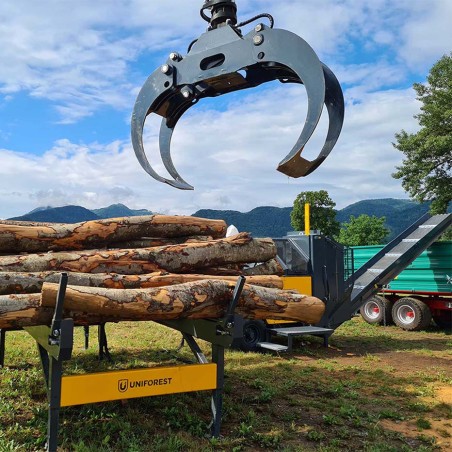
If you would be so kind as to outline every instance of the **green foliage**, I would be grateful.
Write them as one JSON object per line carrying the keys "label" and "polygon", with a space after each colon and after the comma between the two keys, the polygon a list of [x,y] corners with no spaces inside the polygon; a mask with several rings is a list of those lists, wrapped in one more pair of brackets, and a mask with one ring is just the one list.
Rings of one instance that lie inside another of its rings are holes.
{"label": "green foliage", "polygon": [[307,432],[306,436],[308,440],[313,441],[319,442],[324,439],[326,435],[322,432],[318,430],[314,429],[312,429]]}
{"label": "green foliage", "polygon": [[293,208],[291,214],[291,224],[294,230],[304,230],[305,218],[304,211],[306,202],[310,204],[310,221],[311,229],[319,230],[325,235],[332,237],[336,237],[340,229],[339,223],[336,219],[335,202],[329,196],[326,190],[312,191],[301,192],[294,201]]}
{"label": "green foliage", "polygon": [[403,130],[396,135],[397,142],[393,144],[395,148],[403,153],[405,158],[401,166],[397,167],[393,177],[402,180],[402,186],[412,198],[421,202],[432,200],[431,213],[445,213],[452,198],[452,177],[451,173],[452,161],[452,53],[442,57],[430,70],[426,84],[415,83],[413,87],[417,94],[417,98],[422,104],[420,114],[415,116],[419,123],[421,129],[416,133],[410,134]]}
{"label": "green foliage", "polygon": [[349,246],[377,245],[382,243],[389,233],[389,229],[385,227],[385,217],[368,216],[363,214],[357,217],[351,216],[349,222],[343,224],[339,234],[339,242],[344,245]]}
{"label": "green foliage", "polygon": [[427,429],[431,429],[432,426],[430,421],[429,421],[424,418],[418,418],[416,421],[416,426],[421,430]]}

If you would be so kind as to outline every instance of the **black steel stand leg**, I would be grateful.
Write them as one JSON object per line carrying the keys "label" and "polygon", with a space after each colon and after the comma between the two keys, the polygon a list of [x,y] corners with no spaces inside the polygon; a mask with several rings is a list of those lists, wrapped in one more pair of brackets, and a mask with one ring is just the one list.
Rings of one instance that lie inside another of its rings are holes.
{"label": "black steel stand leg", "polygon": [[84,331],[84,348],[86,351],[89,347],[89,326],[85,326],[83,327]]}
{"label": "black steel stand leg", "polygon": [[287,351],[290,352],[292,352],[293,346],[293,337],[289,335],[288,338],[288,347]]}
{"label": "black steel stand leg", "polygon": [[49,394],[50,373],[49,368],[50,370],[50,364],[49,355],[47,351],[39,344],[38,345],[38,349],[43,371],[45,381],[46,385],[47,391]]}
{"label": "black steel stand leg", "polygon": [[60,410],[61,396],[62,368],[62,362],[50,356],[49,395],[48,427],[47,438],[47,451],[52,452],[56,452],[57,448],[58,440],[59,414]]}
{"label": "black steel stand leg", "polygon": [[105,327],[105,323],[98,325],[98,331],[99,353],[99,360],[103,360],[104,356],[109,362],[112,362],[112,360],[108,347],[107,337]]}
{"label": "black steel stand leg", "polygon": [[212,437],[218,438],[220,435],[221,423],[222,419],[223,403],[224,377],[224,347],[213,344],[212,347],[212,361],[217,364],[217,386],[212,395],[211,406],[213,418],[212,417],[211,433]]}
{"label": "black steel stand leg", "polygon": [[5,350],[6,332],[4,329],[0,329],[0,368],[3,368],[4,366]]}

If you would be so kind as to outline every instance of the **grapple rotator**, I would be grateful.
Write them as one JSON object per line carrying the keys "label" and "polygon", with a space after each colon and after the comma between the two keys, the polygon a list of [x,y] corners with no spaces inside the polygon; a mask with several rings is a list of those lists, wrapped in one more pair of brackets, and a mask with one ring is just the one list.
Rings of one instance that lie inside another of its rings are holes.
{"label": "grapple rotator", "polygon": [[[131,125],[132,142],[136,156],[144,170],[155,179],[180,189],[190,190],[194,189],[178,173],[172,161],[170,148],[173,131],[181,115],[202,98],[218,96],[235,91],[258,86],[266,82],[277,80],[283,83],[304,83],[308,100],[307,116],[301,133],[292,149],[277,166],[278,171],[295,178],[306,176],[315,170],[327,157],[336,143],[342,127],[344,115],[344,103],[342,91],[338,81],[330,69],[320,61],[314,51],[302,38],[288,31],[273,28],[273,18],[268,14],[261,14],[241,23],[237,22],[237,7],[234,0],[207,0],[200,11],[201,17],[209,23],[207,31],[189,45],[187,55],[183,56],[175,52],[171,53],[167,61],[149,76],[138,95],[134,108]],[[143,144],[143,130],[146,117],[153,113],[162,116],[159,140],[160,152],[163,164],[173,179],[162,178],[151,166],[146,156]],[[317,158],[310,161],[301,156],[304,147],[314,131],[322,113],[323,105],[326,105],[329,118],[329,125],[326,140]],[[244,36],[240,28],[261,18],[268,19],[269,25],[259,23]]]}

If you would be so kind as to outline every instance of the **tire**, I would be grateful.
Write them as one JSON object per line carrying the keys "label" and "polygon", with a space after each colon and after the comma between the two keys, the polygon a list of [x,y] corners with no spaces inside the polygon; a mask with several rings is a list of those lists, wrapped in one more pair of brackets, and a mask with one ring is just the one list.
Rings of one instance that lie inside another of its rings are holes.
{"label": "tire", "polygon": [[440,314],[434,315],[433,318],[438,327],[439,327],[447,331],[452,331],[452,311],[449,311],[445,310],[440,312]]}
{"label": "tire", "polygon": [[392,306],[391,302],[387,299],[381,296],[375,295],[368,300],[362,305],[360,309],[360,313],[362,317],[366,322],[370,324],[387,325],[392,323]]}
{"label": "tire", "polygon": [[396,325],[405,330],[410,331],[419,331],[429,326],[431,322],[432,316],[429,307],[421,301],[410,297],[402,297],[394,305],[392,309],[392,316]]}
{"label": "tire", "polygon": [[231,348],[241,350],[246,352],[255,351],[259,350],[258,343],[266,341],[267,337],[266,326],[263,321],[253,320],[245,320],[243,326],[243,337],[239,339],[235,339],[232,343]]}

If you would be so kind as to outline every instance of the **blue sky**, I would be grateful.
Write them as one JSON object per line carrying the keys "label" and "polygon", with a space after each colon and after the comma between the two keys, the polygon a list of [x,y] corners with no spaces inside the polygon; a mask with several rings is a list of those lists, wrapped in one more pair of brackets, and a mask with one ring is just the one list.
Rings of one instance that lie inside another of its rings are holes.
{"label": "blue sky", "polygon": [[[451,0],[305,0],[301,1],[237,0],[240,21],[261,12],[271,13],[275,19],[275,26],[289,30],[304,38],[337,76],[343,87],[346,101],[346,115],[343,132],[335,149],[327,160],[315,173],[304,179],[290,179],[275,170],[277,164],[289,151],[301,130],[306,109],[303,87],[275,84],[200,103],[182,119],[175,132],[173,158],[182,176],[195,187],[195,192],[182,192],[153,180],[139,167],[130,144],[130,117],[138,90],[152,71],[165,61],[170,51],[186,52],[187,45],[206,29],[198,13],[203,0],[104,0],[97,2],[82,0],[4,0],[0,6],[0,165],[0,219],[19,215],[41,205],[79,204],[92,209],[121,201],[131,207],[176,214],[189,214],[201,208],[214,208],[246,211],[260,205],[290,206],[299,191],[327,189],[339,208],[362,199],[406,196],[399,182],[390,176],[403,157],[391,145],[395,133],[402,129],[417,131],[417,123],[413,116],[419,109],[411,83],[424,81],[430,67],[444,54],[450,52],[452,4]],[[145,132],[146,144],[151,154],[157,150],[158,120],[150,120]],[[315,154],[321,144],[326,123],[323,119],[306,153]]]}

